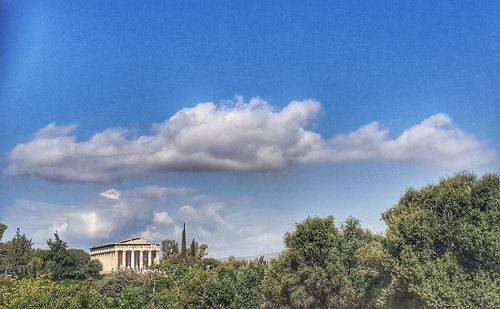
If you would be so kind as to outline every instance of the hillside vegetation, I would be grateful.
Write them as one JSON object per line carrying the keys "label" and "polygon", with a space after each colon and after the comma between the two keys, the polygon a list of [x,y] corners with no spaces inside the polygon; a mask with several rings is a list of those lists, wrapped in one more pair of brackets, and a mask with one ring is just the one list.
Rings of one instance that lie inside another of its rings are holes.
{"label": "hillside vegetation", "polygon": [[[0,280],[0,308],[189,308],[477,308],[500,308],[500,175],[489,174],[479,177],[465,172],[419,189],[409,188],[396,204],[381,215],[388,229],[380,236],[361,226],[360,221],[352,217],[337,225],[333,217],[309,217],[295,226],[295,230],[284,235],[285,250],[269,263],[260,258],[250,262],[230,258],[223,262],[204,256],[208,246],[198,244],[193,240],[189,249],[184,237],[180,248],[175,240],[163,240],[163,256],[160,263],[150,272],[139,274],[123,271],[99,279],[100,263],[90,261],[89,255],[81,250],[69,249],[56,233],[48,242],[49,250],[32,249],[32,241],[18,230],[13,239],[0,245],[0,270],[4,275]],[[0,224],[0,241],[6,226]]]}

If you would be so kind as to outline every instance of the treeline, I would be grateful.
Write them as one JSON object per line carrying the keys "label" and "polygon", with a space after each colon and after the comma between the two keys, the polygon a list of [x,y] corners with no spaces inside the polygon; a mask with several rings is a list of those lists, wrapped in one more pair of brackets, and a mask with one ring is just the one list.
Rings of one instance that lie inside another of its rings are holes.
{"label": "treeline", "polygon": [[243,262],[232,259],[224,262],[204,257],[206,246],[197,246],[194,239],[188,249],[184,232],[180,248],[175,240],[163,241],[164,255],[160,263],[153,271],[143,274],[119,272],[99,280],[58,283],[46,276],[4,279],[0,286],[0,308],[7,308],[500,308],[500,175],[487,174],[479,178],[471,174],[463,173],[420,189],[409,188],[397,204],[381,215],[388,228],[383,235],[377,235],[362,227],[357,219],[351,218],[337,226],[333,217],[310,217],[296,224],[295,230],[284,235],[285,249],[274,261],[266,262],[261,259],[251,262]]}
{"label": "treeline", "polygon": [[[57,230],[54,234],[54,239],[49,239],[47,242],[49,249],[33,249],[33,243],[25,234],[21,234],[19,227],[11,240],[5,243],[0,243],[0,274],[21,277],[33,276],[39,274],[50,274],[55,280],[70,279],[85,279],[97,277],[102,267],[100,261],[90,261],[90,255],[83,250],[77,249],[67,249],[67,243],[60,239]],[[0,242],[7,227],[5,224],[0,224]]]}

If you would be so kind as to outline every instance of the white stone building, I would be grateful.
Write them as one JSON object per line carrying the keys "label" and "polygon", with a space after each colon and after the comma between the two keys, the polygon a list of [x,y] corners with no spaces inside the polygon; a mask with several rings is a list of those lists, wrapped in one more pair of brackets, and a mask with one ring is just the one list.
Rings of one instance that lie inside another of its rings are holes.
{"label": "white stone building", "polygon": [[140,272],[145,270],[155,264],[159,264],[160,254],[160,244],[149,243],[148,241],[140,238],[132,238],[115,243],[111,243],[95,246],[90,249],[91,260],[98,260],[103,264],[102,274],[108,274],[120,269],[130,269]]}

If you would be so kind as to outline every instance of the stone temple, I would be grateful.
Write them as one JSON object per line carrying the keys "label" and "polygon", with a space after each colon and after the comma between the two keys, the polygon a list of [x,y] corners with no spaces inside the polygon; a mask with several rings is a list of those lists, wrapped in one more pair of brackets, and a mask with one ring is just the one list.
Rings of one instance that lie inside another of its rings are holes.
{"label": "stone temple", "polygon": [[146,240],[139,238],[133,238],[118,242],[105,244],[92,247],[90,251],[91,260],[98,260],[102,263],[103,267],[101,274],[108,274],[115,271],[125,269],[133,270],[140,272],[146,270],[153,265],[159,263],[160,255],[160,244],[151,243]]}

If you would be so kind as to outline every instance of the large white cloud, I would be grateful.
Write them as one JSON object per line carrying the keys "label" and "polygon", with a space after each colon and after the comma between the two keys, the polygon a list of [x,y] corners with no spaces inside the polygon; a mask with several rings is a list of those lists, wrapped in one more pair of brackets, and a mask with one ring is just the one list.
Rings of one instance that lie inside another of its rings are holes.
{"label": "large white cloud", "polygon": [[326,138],[310,129],[311,122],[320,110],[320,103],[313,100],[293,101],[281,110],[274,109],[269,103],[259,98],[254,98],[247,102],[240,101],[218,106],[212,102],[202,103],[190,108],[184,108],[162,123],[153,125],[150,135],[132,136],[125,129],[109,129],[98,133],[84,141],[78,141],[74,134],[75,126],[61,126],[51,124],[35,133],[30,141],[18,144],[10,153],[8,172],[15,175],[34,175],[58,181],[92,182],[103,183],[116,181],[128,176],[177,171],[261,171],[285,169],[302,163],[365,160],[387,160],[423,162],[445,167],[464,168],[491,163],[495,158],[495,154],[474,137],[460,130],[446,114],[437,114],[406,130],[395,139],[389,138],[389,131],[376,122],[370,123],[352,132]]}

